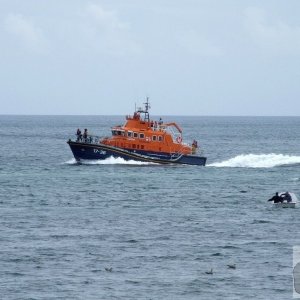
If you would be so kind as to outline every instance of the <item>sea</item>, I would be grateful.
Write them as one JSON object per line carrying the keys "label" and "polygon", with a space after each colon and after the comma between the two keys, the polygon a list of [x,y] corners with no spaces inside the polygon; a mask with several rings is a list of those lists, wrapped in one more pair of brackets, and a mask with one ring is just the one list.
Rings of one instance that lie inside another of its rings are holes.
{"label": "sea", "polygon": [[77,164],[66,141],[70,138],[75,138],[76,128],[87,128],[89,133],[101,136],[109,136],[111,126],[124,124],[124,116],[24,116],[0,115],[0,298],[4,300],[31,299],[236,299],[291,299],[300,295],[293,288],[293,265],[293,249],[300,245],[300,209],[280,208],[274,207],[268,200],[277,192],[293,191],[300,199],[300,117],[246,117],[162,116],[165,122],[177,122],[182,128],[184,141],[190,143],[195,138],[207,159],[206,167],[178,165],[161,165],[110,158],[104,161],[94,161]]}

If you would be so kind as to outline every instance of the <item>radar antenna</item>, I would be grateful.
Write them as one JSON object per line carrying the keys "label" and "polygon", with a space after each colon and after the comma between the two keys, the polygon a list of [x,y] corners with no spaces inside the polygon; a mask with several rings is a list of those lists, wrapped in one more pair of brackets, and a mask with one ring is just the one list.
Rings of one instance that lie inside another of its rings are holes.
{"label": "radar antenna", "polygon": [[145,114],[144,115],[144,120],[145,122],[149,122],[150,121],[149,112],[150,107],[151,109],[149,101],[149,96],[148,98],[147,96],[146,101],[147,102],[143,103],[145,105],[145,109],[143,110],[142,108],[138,108],[138,112],[141,113]]}
{"label": "radar antenna", "polygon": [[145,104],[144,102],[145,106],[145,111],[148,112],[148,111],[151,107],[150,108],[149,97],[147,97],[146,100]]}

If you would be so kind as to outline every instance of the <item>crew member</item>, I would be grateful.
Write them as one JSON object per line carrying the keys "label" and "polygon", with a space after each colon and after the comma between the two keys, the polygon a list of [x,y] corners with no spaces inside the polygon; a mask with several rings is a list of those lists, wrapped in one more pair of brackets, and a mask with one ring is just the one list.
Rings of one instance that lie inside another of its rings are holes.
{"label": "crew member", "polygon": [[283,199],[279,196],[278,192],[276,192],[275,196],[274,196],[270,199],[267,201],[273,201],[275,203],[282,203]]}
{"label": "crew member", "polygon": [[77,134],[77,141],[78,143],[80,139],[81,141],[82,136],[81,131],[78,127],[77,131],[76,136]]}
{"label": "crew member", "polygon": [[195,148],[198,148],[198,144],[196,140],[193,140],[192,146]]}
{"label": "crew member", "polygon": [[83,138],[86,143],[87,141],[88,133],[87,129],[84,129]]}
{"label": "crew member", "polygon": [[286,200],[287,202],[291,202],[292,200],[292,198],[289,192],[288,192],[281,194],[280,198],[281,197],[283,201]]}

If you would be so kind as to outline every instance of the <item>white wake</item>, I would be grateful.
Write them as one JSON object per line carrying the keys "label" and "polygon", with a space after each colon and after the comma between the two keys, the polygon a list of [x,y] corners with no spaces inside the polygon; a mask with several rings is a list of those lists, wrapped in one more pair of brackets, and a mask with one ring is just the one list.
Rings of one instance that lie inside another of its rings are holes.
{"label": "white wake", "polygon": [[[80,162],[81,164],[90,165],[117,165],[115,164],[124,165],[151,165],[156,163],[146,162],[144,162],[131,160],[127,161],[122,158],[118,158],[110,157],[104,160],[81,160]],[[64,163],[65,164],[69,164],[74,165],[72,164],[77,164],[77,162],[74,158]]]}
{"label": "white wake", "polygon": [[277,166],[287,165],[300,164],[300,156],[293,156],[280,154],[276,154],[272,153],[273,154],[247,154],[239,155],[235,157],[225,161],[209,164],[206,166],[215,167],[225,167],[258,168],[271,168]]}
{"label": "white wake", "polygon": [[77,164],[77,160],[76,162],[75,158],[73,158],[61,164],[67,164],[72,165]]}

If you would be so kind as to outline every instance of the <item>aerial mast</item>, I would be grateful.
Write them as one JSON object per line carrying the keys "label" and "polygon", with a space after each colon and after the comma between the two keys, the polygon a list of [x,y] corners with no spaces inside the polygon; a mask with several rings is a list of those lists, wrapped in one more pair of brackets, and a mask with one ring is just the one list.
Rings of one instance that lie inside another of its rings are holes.
{"label": "aerial mast", "polygon": [[145,117],[145,121],[149,122],[150,121],[149,117],[149,113],[148,111],[151,107],[150,108],[149,97],[147,97],[146,100],[145,104],[144,102],[145,106],[145,112],[144,110]]}
{"label": "aerial mast", "polygon": [[145,103],[142,103],[146,106],[145,107],[143,110],[141,107],[137,109],[137,112],[143,114],[144,114],[144,120],[145,122],[149,122],[150,121],[149,114],[148,110],[150,109],[149,97],[148,96]]}

